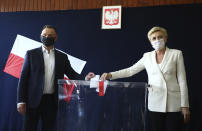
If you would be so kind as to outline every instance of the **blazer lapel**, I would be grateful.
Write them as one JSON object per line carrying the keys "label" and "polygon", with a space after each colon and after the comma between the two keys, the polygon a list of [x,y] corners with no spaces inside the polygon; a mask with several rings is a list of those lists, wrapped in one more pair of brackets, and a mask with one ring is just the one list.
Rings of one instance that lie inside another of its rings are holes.
{"label": "blazer lapel", "polygon": [[58,60],[58,53],[56,49],[54,49],[55,57],[55,76],[58,68],[57,67],[57,63],[59,63]]}
{"label": "blazer lapel", "polygon": [[162,61],[161,68],[161,72],[163,72],[163,70],[166,66],[168,61],[169,56],[170,52],[169,54],[169,48],[166,47],[166,50]]}
{"label": "blazer lapel", "polygon": [[42,68],[43,73],[45,73],[45,72],[44,65],[45,67],[44,63],[44,60],[42,48],[43,47],[39,48],[39,56],[40,64]]}
{"label": "blazer lapel", "polygon": [[58,91],[57,86],[58,73],[60,69],[58,68],[60,68],[59,61],[59,57],[58,52],[55,47],[54,51],[55,57],[55,76],[54,81],[55,89],[56,93]]}
{"label": "blazer lapel", "polygon": [[154,50],[152,53],[152,60],[154,63],[153,62],[155,70],[157,70],[158,71],[160,76],[163,81],[165,81],[163,74],[158,64],[157,65],[156,56],[156,52]]}

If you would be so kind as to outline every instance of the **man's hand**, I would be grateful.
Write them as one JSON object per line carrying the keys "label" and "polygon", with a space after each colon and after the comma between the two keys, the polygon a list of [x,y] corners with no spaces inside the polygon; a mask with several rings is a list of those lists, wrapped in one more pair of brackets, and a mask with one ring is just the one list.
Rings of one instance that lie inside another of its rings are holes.
{"label": "man's hand", "polygon": [[103,73],[101,77],[100,76],[100,80],[104,81],[108,79],[111,79],[112,77],[113,76],[109,73]]}
{"label": "man's hand", "polygon": [[18,103],[17,106],[17,110],[20,114],[24,115],[26,111],[26,104],[24,103]]}
{"label": "man's hand", "polygon": [[184,123],[188,123],[190,119],[190,112],[188,107],[181,107],[181,111],[184,117]]}
{"label": "man's hand", "polygon": [[96,76],[95,75],[93,72],[90,72],[86,75],[85,80],[89,80],[88,81],[92,78]]}

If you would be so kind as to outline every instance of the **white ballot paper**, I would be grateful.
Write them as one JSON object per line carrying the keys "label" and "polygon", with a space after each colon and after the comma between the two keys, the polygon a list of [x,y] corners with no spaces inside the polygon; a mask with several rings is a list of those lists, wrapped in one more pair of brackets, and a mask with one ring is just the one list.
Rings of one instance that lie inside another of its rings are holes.
{"label": "white ballot paper", "polygon": [[[90,83],[90,88],[96,88],[96,92],[99,92],[99,85],[100,79],[100,75],[97,75],[93,78],[91,78]],[[108,84],[108,83],[107,79],[105,82],[104,80],[104,95]]]}

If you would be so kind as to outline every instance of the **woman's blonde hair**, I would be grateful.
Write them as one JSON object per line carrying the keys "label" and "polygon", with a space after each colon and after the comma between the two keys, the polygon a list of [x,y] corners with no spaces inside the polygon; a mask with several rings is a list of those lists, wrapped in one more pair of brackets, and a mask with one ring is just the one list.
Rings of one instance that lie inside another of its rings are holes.
{"label": "woman's blonde hair", "polygon": [[151,29],[149,31],[147,35],[148,37],[149,40],[151,36],[154,32],[161,31],[166,38],[168,38],[167,30],[165,28],[157,26],[156,26]]}

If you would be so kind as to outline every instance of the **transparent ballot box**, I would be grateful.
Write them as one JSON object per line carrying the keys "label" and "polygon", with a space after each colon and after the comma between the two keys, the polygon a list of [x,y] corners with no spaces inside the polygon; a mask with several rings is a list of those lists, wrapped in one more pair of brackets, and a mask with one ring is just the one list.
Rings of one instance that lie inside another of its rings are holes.
{"label": "transparent ballot box", "polygon": [[59,99],[58,108],[57,131],[145,131],[145,124],[146,102],[146,88],[147,84],[142,82],[123,82],[107,81],[103,82],[99,81],[94,81],[70,80],[59,80],[58,83],[59,87],[58,92],[58,97]]}

